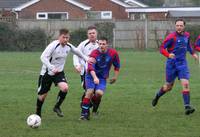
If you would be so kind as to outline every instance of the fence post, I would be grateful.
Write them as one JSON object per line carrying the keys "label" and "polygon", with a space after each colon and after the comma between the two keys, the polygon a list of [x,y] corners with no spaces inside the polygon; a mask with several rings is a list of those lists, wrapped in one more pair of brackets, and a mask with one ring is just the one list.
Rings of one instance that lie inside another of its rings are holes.
{"label": "fence post", "polygon": [[148,23],[147,14],[145,17],[145,49],[149,48],[148,47]]}

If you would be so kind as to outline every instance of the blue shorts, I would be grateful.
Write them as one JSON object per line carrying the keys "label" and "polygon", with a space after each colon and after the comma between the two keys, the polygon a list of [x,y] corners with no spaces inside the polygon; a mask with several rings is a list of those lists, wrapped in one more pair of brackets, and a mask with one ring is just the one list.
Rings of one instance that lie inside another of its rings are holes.
{"label": "blue shorts", "polygon": [[166,82],[171,83],[175,81],[175,80],[177,76],[179,80],[181,79],[185,79],[189,80],[190,76],[189,69],[187,63],[188,62],[167,62],[166,65]]}
{"label": "blue shorts", "polygon": [[93,78],[91,75],[87,74],[85,77],[86,89],[90,89],[99,90],[105,91],[106,87],[106,79],[104,78],[99,78],[99,84],[98,85],[94,83]]}

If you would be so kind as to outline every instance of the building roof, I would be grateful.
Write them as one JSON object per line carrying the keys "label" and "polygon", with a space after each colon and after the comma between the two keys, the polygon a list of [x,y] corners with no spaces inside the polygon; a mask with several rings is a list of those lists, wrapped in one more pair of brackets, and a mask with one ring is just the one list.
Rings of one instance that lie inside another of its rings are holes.
{"label": "building roof", "polygon": [[[20,11],[25,8],[30,6],[40,1],[41,0],[33,0],[29,1],[19,6],[14,8],[14,11]],[[65,1],[70,3],[78,7],[83,9],[84,10],[89,10],[92,8],[88,6],[75,0],[65,0]]]}
{"label": "building roof", "polygon": [[181,11],[171,10],[173,11],[169,11],[167,15],[167,17],[200,17],[200,11]]}
{"label": "building roof", "polygon": [[31,0],[0,0],[0,9],[11,9],[23,4]]}
{"label": "building roof", "polygon": [[128,7],[127,9],[126,7],[126,12],[133,13],[147,13],[158,12],[162,12],[177,11],[186,11],[184,12],[192,11],[196,11],[200,12],[200,7],[170,7],[166,8],[168,7],[156,8],[142,8]]}

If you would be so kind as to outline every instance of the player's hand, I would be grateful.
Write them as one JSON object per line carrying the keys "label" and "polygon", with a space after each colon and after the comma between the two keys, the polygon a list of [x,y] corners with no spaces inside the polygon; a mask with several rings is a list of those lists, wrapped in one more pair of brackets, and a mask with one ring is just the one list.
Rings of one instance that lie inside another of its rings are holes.
{"label": "player's hand", "polygon": [[98,85],[99,84],[99,80],[96,76],[96,78],[94,78],[94,83]]}
{"label": "player's hand", "polygon": [[95,64],[96,63],[96,59],[91,57],[89,57],[87,61],[88,64]]}
{"label": "player's hand", "polygon": [[171,53],[169,54],[169,58],[174,59],[175,58],[175,54]]}
{"label": "player's hand", "polygon": [[192,55],[193,58],[198,61],[199,59],[198,55],[195,53]]}
{"label": "player's hand", "polygon": [[116,82],[116,78],[111,78],[113,79],[110,79],[109,83],[112,84]]}
{"label": "player's hand", "polygon": [[60,71],[56,68],[53,68],[52,71],[55,75],[56,74]]}
{"label": "player's hand", "polygon": [[82,69],[81,65],[77,65],[75,68],[76,72],[79,73],[80,73]]}

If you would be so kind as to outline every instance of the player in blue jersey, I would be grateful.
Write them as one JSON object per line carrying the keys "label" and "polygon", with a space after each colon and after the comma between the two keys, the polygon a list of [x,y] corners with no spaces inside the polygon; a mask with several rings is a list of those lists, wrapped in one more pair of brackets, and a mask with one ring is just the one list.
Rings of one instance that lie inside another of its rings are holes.
{"label": "player in blue jersey", "polygon": [[156,106],[160,97],[164,95],[167,92],[171,90],[174,84],[176,78],[177,76],[180,81],[182,86],[182,93],[184,104],[185,110],[185,114],[188,115],[194,112],[195,110],[190,104],[190,98],[189,79],[190,75],[189,70],[187,63],[186,56],[186,52],[189,51],[193,58],[198,59],[198,56],[194,52],[190,45],[190,35],[189,33],[184,31],[185,27],[185,21],[181,19],[176,19],[175,24],[176,32],[169,34],[163,42],[160,48],[160,53],[167,57],[166,66],[166,83],[160,88],[155,97],[152,101],[152,106]]}
{"label": "player in blue jersey", "polygon": [[195,46],[194,44],[195,50],[197,50],[199,53],[200,51],[200,35],[199,35],[195,42]]}
{"label": "player in blue jersey", "polygon": [[[106,81],[109,76],[109,72],[111,68],[112,64],[114,67],[114,75],[112,79],[110,79],[110,83],[113,84],[117,79],[119,72],[120,66],[120,62],[119,57],[117,51],[111,48],[108,48],[108,42],[107,38],[103,37],[99,39],[99,48],[91,52],[90,57],[95,59],[96,61],[96,63],[90,64],[88,64],[88,69],[85,77],[86,85],[86,90],[87,88],[86,94],[83,100],[82,105],[81,117],[79,118],[82,120],[89,120],[90,110],[90,99],[93,98],[93,108],[92,112],[95,114],[96,114],[102,97],[105,91],[106,87]],[[95,94],[94,92],[95,90]]]}

